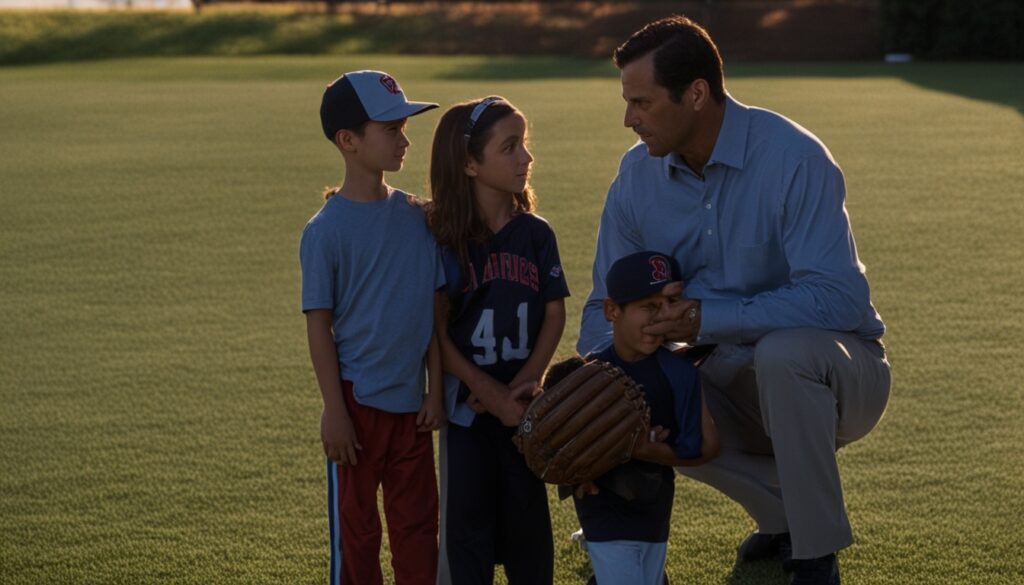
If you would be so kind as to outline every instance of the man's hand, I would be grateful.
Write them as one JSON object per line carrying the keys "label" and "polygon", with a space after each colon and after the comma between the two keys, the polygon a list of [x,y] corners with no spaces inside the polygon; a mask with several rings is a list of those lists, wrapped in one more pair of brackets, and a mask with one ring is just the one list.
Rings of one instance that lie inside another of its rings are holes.
{"label": "man's hand", "polygon": [[644,334],[656,336],[663,336],[669,341],[691,343],[695,341],[700,331],[701,317],[700,300],[682,298],[682,283],[677,281],[670,283],[664,287],[662,292],[669,300],[663,304],[653,319],[653,324],[645,326],[642,330]]}
{"label": "man's hand", "polygon": [[416,422],[418,432],[429,432],[439,429],[441,425],[445,422],[446,417],[443,405],[438,404],[436,400],[432,400],[428,398],[423,403],[417,415]]}
{"label": "man's hand", "polygon": [[363,449],[357,439],[355,431],[347,412],[329,412],[325,409],[322,414],[321,421],[321,436],[325,457],[341,465],[356,465],[357,461],[356,452]]}

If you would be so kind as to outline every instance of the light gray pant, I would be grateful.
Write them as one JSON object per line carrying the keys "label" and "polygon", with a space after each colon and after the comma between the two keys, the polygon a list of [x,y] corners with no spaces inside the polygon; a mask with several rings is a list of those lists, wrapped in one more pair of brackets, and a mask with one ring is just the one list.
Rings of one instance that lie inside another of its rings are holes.
{"label": "light gray pant", "polygon": [[712,486],[742,505],[764,533],[791,532],[794,558],[817,558],[853,544],[852,534],[845,508],[835,450],[866,435],[881,419],[889,397],[892,374],[881,343],[864,340],[852,334],[814,329],[788,329],[770,333],[752,345],[720,345],[700,367],[705,397],[720,434],[722,449],[718,458],[700,467],[678,468],[679,473]]}

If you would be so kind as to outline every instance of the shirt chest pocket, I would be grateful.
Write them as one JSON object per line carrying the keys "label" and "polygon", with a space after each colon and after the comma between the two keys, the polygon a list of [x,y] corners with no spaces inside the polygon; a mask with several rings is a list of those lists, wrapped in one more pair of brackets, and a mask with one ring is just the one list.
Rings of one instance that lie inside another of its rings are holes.
{"label": "shirt chest pocket", "polygon": [[732,242],[737,248],[754,249],[771,244],[778,238],[778,222],[770,204],[746,206],[732,210],[723,217],[719,218],[721,233],[726,237],[726,241]]}
{"label": "shirt chest pocket", "polygon": [[789,268],[778,227],[777,205],[768,193],[761,193],[743,203],[733,201],[737,205],[719,219],[722,236],[722,267],[725,275],[726,287],[743,296],[750,296],[758,292],[778,287],[789,281]]}
{"label": "shirt chest pocket", "polygon": [[754,294],[761,291],[780,287],[789,281],[789,268],[784,251],[777,241],[771,239],[763,243],[752,245],[734,244],[724,258],[724,268],[727,282],[738,292],[745,295]]}

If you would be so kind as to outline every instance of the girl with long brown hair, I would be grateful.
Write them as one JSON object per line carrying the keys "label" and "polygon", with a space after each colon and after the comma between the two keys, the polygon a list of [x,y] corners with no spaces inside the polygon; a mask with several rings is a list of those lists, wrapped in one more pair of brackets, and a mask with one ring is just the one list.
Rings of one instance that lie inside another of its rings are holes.
{"label": "girl with long brown hair", "polygon": [[430,226],[443,251],[447,283],[445,294],[438,294],[438,331],[446,373],[446,404],[450,423],[441,433],[441,529],[439,583],[492,583],[495,564],[503,564],[509,585],[552,583],[553,573],[553,546],[545,485],[529,471],[510,439],[557,346],[565,324],[564,298],[569,295],[553,231],[545,220],[534,214],[535,201],[528,182],[533,158],[527,146],[527,122],[525,116],[504,98],[494,96],[452,106],[440,119],[434,137],[430,173],[432,201],[428,214]]}

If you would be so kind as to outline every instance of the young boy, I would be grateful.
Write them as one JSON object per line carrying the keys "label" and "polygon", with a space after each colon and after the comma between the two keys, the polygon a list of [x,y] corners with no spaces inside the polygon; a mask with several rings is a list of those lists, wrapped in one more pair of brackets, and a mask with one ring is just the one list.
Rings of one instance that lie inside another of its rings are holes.
{"label": "young boy", "polygon": [[613,344],[604,350],[588,357],[608,362],[618,367],[643,387],[651,415],[651,434],[640,441],[632,459],[591,482],[578,487],[574,501],[598,585],[623,583],[657,585],[662,583],[674,492],[674,466],[699,465],[714,457],[718,450],[718,437],[713,421],[702,400],[699,374],[691,361],[662,347],[664,338],[643,334],[642,328],[650,322],[666,299],[660,292],[667,283],[678,279],[678,271],[672,258],[656,252],[645,251],[629,255],[614,262],[607,275],[607,297],[604,301],[604,316],[613,325]]}
{"label": "young boy", "polygon": [[[416,198],[387,186],[383,174],[400,170],[410,143],[404,132],[407,119],[438,105],[408,101],[393,77],[378,71],[357,71],[339,77],[324,91],[320,112],[323,131],[345,159],[345,177],[341,188],[328,190],[323,208],[305,225],[300,247],[302,275],[302,308],[306,315],[310,355],[323,399],[321,436],[327,461],[331,561],[330,583],[382,584],[380,561],[381,525],[377,509],[377,490],[381,485],[393,559],[394,583],[432,585],[436,582],[438,505],[431,434],[443,421],[443,402],[440,387],[440,355],[433,337],[433,294],[445,282],[439,253]],[[424,357],[429,352],[431,390],[424,401]]]}

